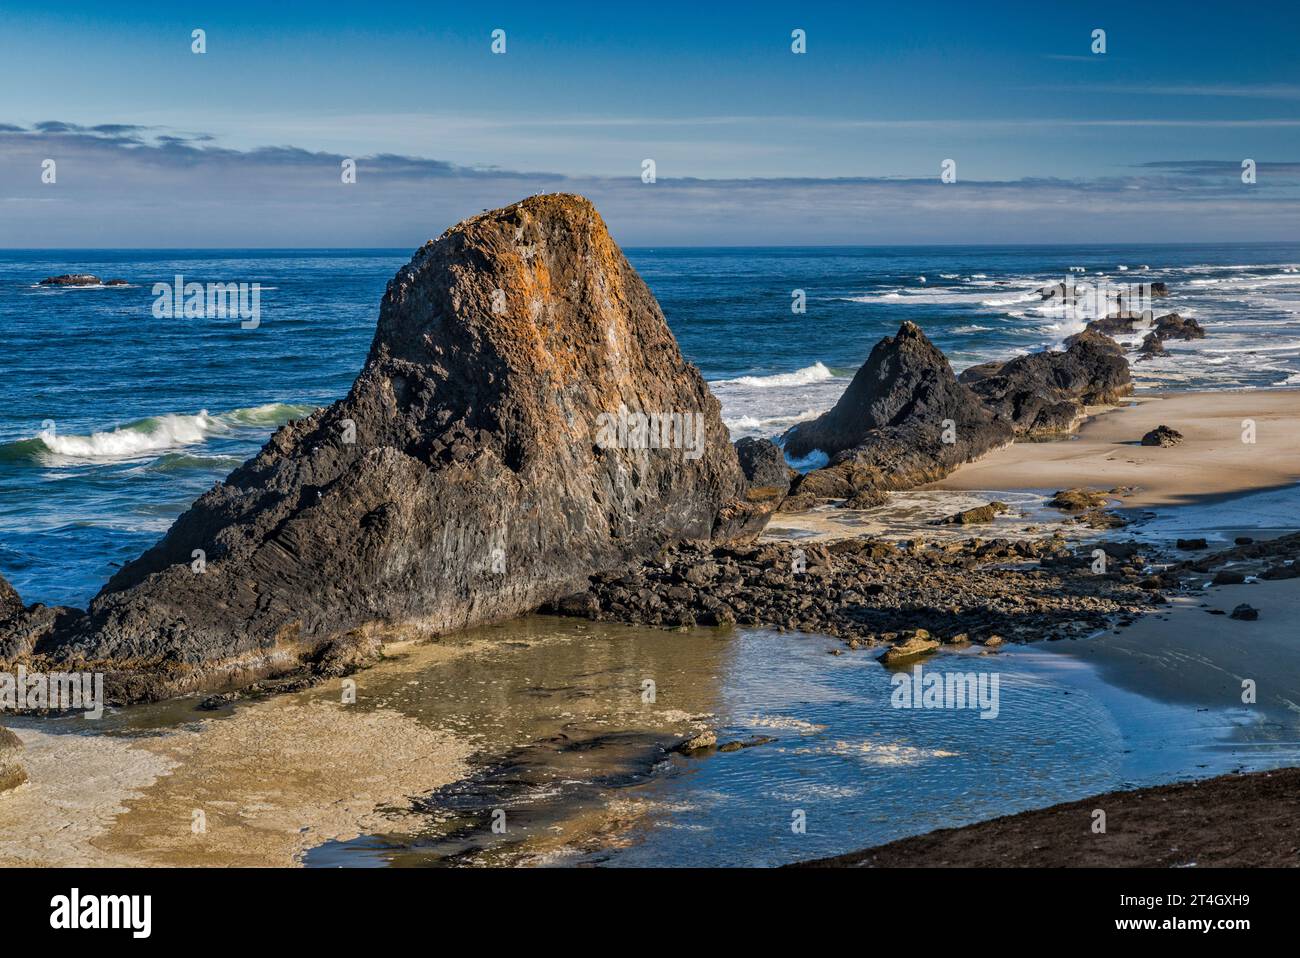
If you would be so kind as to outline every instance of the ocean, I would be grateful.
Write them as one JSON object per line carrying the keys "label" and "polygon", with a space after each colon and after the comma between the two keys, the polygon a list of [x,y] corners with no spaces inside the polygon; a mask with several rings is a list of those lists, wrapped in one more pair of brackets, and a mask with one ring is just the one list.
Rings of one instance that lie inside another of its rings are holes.
{"label": "ocean", "polygon": [[[0,569],[26,600],[83,606],[117,567],[150,546],[193,499],[256,451],[276,426],[344,395],[365,358],[385,284],[409,258],[409,250],[0,251]],[[711,383],[732,436],[773,436],[831,406],[875,343],[908,319],[920,325],[957,368],[1059,344],[1092,316],[1045,303],[1035,290],[1068,277],[1104,285],[1165,282],[1172,294],[1154,303],[1156,315],[1173,311],[1196,318],[1208,332],[1204,341],[1169,343],[1166,357],[1132,365],[1138,389],[1250,389],[1300,385],[1300,245],[1162,246],[630,249],[627,254],[658,298],[685,354]],[[261,318],[256,328],[244,329],[238,319],[155,318],[152,286],[181,274],[187,282],[261,284]],[[127,280],[125,287],[41,288],[40,279],[69,271]]]}

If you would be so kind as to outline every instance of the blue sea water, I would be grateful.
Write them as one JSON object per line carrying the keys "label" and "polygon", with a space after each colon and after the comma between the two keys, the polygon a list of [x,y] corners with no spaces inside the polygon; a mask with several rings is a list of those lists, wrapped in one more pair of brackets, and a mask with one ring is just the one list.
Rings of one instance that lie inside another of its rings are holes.
{"label": "blue sea water", "polygon": [[[385,284],[410,255],[407,250],[0,251],[0,570],[28,601],[84,605],[116,567],[152,544],[193,499],[258,449],[275,426],[344,395],[366,355]],[[1059,343],[1089,319],[1043,303],[1035,291],[1081,267],[1080,281],[1108,283],[1167,282],[1173,294],[1155,308],[1193,316],[1208,329],[1205,341],[1170,344],[1168,357],[1132,367],[1141,388],[1259,388],[1300,384],[1300,250],[1300,244],[1216,246],[636,249],[627,253],[658,298],[685,354],[713,385],[732,435],[777,435],[794,422],[830,407],[877,340],[908,319],[920,324],[957,368]],[[181,274],[187,282],[260,283],[261,322],[246,330],[237,319],[155,319],[152,286]],[[128,280],[126,287],[48,288],[38,280],[69,271]],[[805,312],[792,311],[797,289],[804,291]]]}

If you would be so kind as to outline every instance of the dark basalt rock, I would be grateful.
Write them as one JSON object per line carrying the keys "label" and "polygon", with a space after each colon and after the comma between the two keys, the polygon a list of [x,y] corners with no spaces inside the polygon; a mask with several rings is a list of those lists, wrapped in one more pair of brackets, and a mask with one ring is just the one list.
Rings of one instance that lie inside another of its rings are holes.
{"label": "dark basalt rock", "polygon": [[1206,334],[1204,329],[1194,318],[1184,318],[1175,312],[1156,318],[1153,330],[1154,335],[1161,341],[1173,339],[1190,341],[1205,338]]}
{"label": "dark basalt rock", "polygon": [[1258,620],[1260,614],[1258,610],[1246,603],[1242,603],[1235,607],[1229,616],[1231,619],[1247,621],[1251,621]]}
{"label": "dark basalt rock", "polygon": [[[260,453],[195,502],[156,546],[117,572],[76,623],[53,627],[37,638],[33,652],[54,661],[93,663],[107,671],[111,699],[132,700],[251,681],[323,662],[355,661],[331,649],[371,647],[367,637],[409,624],[430,635],[518,615],[586,586],[590,576],[681,542],[739,543],[755,536],[780,498],[753,494],[719,414],[719,405],[696,368],[684,360],[653,296],[615,244],[591,203],[575,195],[542,195],[467,220],[421,248],[388,285],[368,360],[346,398],[276,431]],[[697,415],[704,443],[698,449],[636,447],[643,431],[616,432],[622,407],[641,413]],[[205,552],[206,571],[193,571],[195,549]]]}
{"label": "dark basalt rock", "polygon": [[1180,432],[1162,424],[1145,434],[1141,440],[1141,445],[1146,446],[1169,447],[1182,442],[1184,437]]}
{"label": "dark basalt rock", "polygon": [[0,622],[5,620],[23,611],[23,604],[18,593],[9,582],[0,577]]}
{"label": "dark basalt rock", "polygon": [[[1135,332],[1138,325],[1145,322],[1142,314],[1130,312],[1119,312],[1110,314],[1100,319],[1090,321],[1085,328],[1085,332],[1091,331],[1110,336],[1118,334]],[[1077,335],[1067,340],[1067,346],[1071,340],[1076,339]]]}
{"label": "dark basalt rock", "polygon": [[44,286],[81,286],[102,285],[101,278],[92,274],[64,274],[43,279],[38,284]]}
{"label": "dark basalt rock", "polygon": [[1066,351],[1045,351],[1018,357],[1002,364],[986,364],[966,370],[959,379],[967,384],[999,419],[1012,427],[1018,437],[1049,436],[1073,430],[1084,415],[1083,406],[1114,403],[1132,391],[1129,368],[1121,350],[1113,341],[1095,332],[1085,332],[1074,337]]}
{"label": "dark basalt rock", "polygon": [[958,466],[1012,440],[1010,428],[995,421],[971,390],[958,382],[944,356],[913,323],[904,322],[896,336],[881,339],[834,408],[816,419],[792,427],[785,435],[785,451],[798,458],[820,449],[831,457],[827,467],[803,475],[792,488],[791,493],[843,499],[866,493],[855,505],[883,501],[883,493],[938,480]]}
{"label": "dark basalt rock", "polygon": [[735,442],[735,448],[740,466],[751,487],[762,487],[777,488],[783,491],[788,490],[792,480],[799,473],[789,466],[780,447],[770,440],[746,437]]}
{"label": "dark basalt rock", "polygon": [[1145,335],[1138,351],[1138,362],[1147,361],[1166,354],[1163,343],[1154,331]]}

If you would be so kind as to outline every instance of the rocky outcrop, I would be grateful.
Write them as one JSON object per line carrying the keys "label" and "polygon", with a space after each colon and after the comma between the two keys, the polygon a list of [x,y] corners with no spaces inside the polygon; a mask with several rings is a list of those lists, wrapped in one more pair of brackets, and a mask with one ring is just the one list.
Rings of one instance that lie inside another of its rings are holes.
{"label": "rocky outcrop", "polygon": [[1183,434],[1163,424],[1146,433],[1141,440],[1141,445],[1146,446],[1167,447],[1175,445],[1183,441]]}
{"label": "rocky outcrop", "polygon": [[1092,571],[1094,541],[1072,549],[1062,537],[1013,540],[999,538],[904,544],[858,536],[827,544],[779,542],[706,550],[691,545],[672,549],[625,570],[594,576],[587,591],[562,600],[548,610],[564,615],[664,628],[737,623],[839,637],[853,649],[905,643],[920,628],[943,645],[975,641],[992,648],[1003,641],[1025,642],[1069,635],[1085,636],[1119,619],[1128,620],[1165,600],[1140,586],[1146,557],[1136,548],[1126,550],[1121,543],[1103,543],[1108,556],[1127,558],[1116,562],[1114,575],[1099,576]]}
{"label": "rocky outcrop", "polygon": [[9,582],[0,577],[0,621],[3,621],[23,611],[23,604],[18,593]]}
{"label": "rocky outcrop", "polygon": [[121,286],[128,285],[126,280],[120,279],[112,279],[104,281],[92,274],[63,274],[58,276],[48,277],[38,283],[42,286]]}
{"label": "rocky outcrop", "polygon": [[931,520],[930,525],[963,525],[980,524],[992,522],[997,516],[1009,512],[1009,507],[1005,503],[995,500],[983,506],[976,507],[959,512],[937,520]]}
{"label": "rocky outcrop", "polygon": [[1138,351],[1138,362],[1145,361],[1166,355],[1163,343],[1154,331],[1146,334],[1142,341],[1141,346]]}
{"label": "rocky outcrop", "polygon": [[1156,318],[1153,330],[1154,335],[1163,342],[1170,339],[1187,341],[1205,338],[1205,329],[1193,318],[1185,318],[1176,313],[1172,313]]}
{"label": "rocky outcrop", "polygon": [[590,576],[680,542],[739,543],[755,536],[779,499],[752,496],[714,399],[698,371],[684,360],[655,299],[612,240],[595,208],[581,196],[544,194],[464,221],[420,249],[387,286],[368,360],[345,399],[276,431],[260,453],[195,502],[156,546],[117,572],[79,620],[39,635],[31,652],[57,661],[94,663],[108,671],[111,698],[136,699],[238,683],[321,663],[351,663],[392,626],[415,626],[429,635],[519,615],[586,585]]}
{"label": "rocky outcrop", "polygon": [[1085,406],[1113,403],[1133,390],[1127,361],[1119,347],[1109,339],[1095,332],[1086,332],[1074,337],[1066,351],[1045,351],[1018,357],[1005,363],[984,364],[965,370],[959,380],[968,385],[999,419],[1013,428],[1017,437],[1044,437],[1072,431],[1083,419]]}
{"label": "rocky outcrop", "polygon": [[41,280],[39,285],[46,286],[77,286],[102,285],[101,279],[97,276],[90,274],[63,274],[58,276],[48,277]]}
{"label": "rocky outcrop", "polygon": [[819,449],[831,458],[827,466],[801,477],[790,491],[795,495],[815,494],[820,497],[854,499],[853,505],[868,505],[883,500],[883,492],[906,488],[942,478],[958,466],[1012,440],[1010,428],[996,421],[971,390],[958,382],[945,357],[914,323],[904,322],[896,336],[881,339],[834,407],[818,418],[792,427],[784,436],[785,452],[799,458]]}
{"label": "rocky outcrop", "polygon": [[789,466],[780,447],[769,439],[746,437],[734,443],[740,466],[751,487],[777,489],[784,493],[798,473]]}
{"label": "rocky outcrop", "polygon": [[0,794],[27,781],[27,776],[21,760],[23,749],[22,743],[14,733],[6,728],[0,727]]}

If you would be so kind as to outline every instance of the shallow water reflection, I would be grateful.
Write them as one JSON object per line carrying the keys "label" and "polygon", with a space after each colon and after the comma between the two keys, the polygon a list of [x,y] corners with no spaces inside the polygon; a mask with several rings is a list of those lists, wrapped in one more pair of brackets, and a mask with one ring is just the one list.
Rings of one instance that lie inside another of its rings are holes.
{"label": "shallow water reflection", "polygon": [[[319,866],[479,864],[772,865],[834,854],[910,835],[1120,788],[1298,761],[1294,743],[1262,751],[1245,742],[1257,720],[1243,710],[1204,710],[1156,701],[1107,686],[1090,666],[1042,647],[1016,647],[995,655],[974,648],[925,660],[922,672],[998,675],[998,717],[984,720],[976,708],[891,708],[892,676],[868,651],[827,654],[842,647],[833,639],[760,630],[661,632],[534,617],[466,635],[482,649],[428,670],[401,674],[376,670],[359,678],[362,699],[477,738],[476,773],[422,801],[429,825],[418,841],[371,836],[312,849],[305,864]],[[704,726],[716,730],[720,748],[683,755],[665,750],[670,740]],[[654,703],[642,701],[642,682],[655,681]]]}

